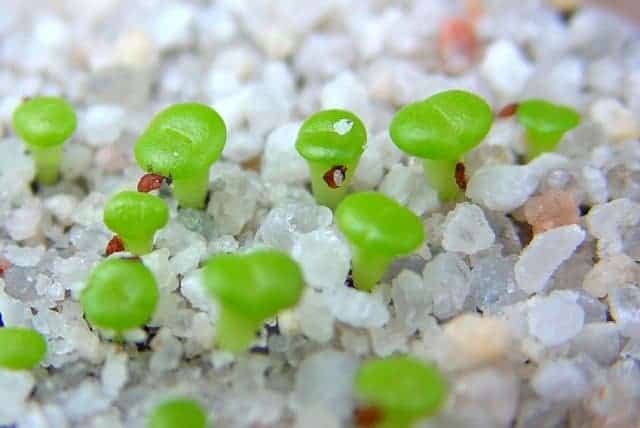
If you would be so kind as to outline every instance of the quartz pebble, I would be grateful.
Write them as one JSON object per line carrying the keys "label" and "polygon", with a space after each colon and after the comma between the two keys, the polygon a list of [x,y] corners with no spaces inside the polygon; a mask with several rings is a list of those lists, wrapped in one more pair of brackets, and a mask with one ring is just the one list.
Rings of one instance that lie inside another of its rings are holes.
{"label": "quartz pebble", "polygon": [[466,203],[462,203],[457,205],[455,209],[448,213],[443,226],[444,228],[442,245],[445,250],[460,252],[467,254],[474,254],[491,246],[495,239],[495,235],[488,222],[481,208],[477,205]]}
{"label": "quartz pebble", "polygon": [[93,146],[97,146],[109,144],[116,142],[121,136],[125,123],[125,111],[122,107],[115,105],[93,105],[87,109],[86,113],[81,121],[81,126],[84,132],[84,136],[87,143]]}
{"label": "quartz pebble", "polygon": [[611,315],[616,322],[622,335],[626,337],[640,337],[640,290],[637,285],[626,285],[621,287],[616,288],[609,293],[608,300]]}
{"label": "quartz pebble", "polygon": [[532,76],[534,69],[524,55],[513,41],[502,39],[494,42],[488,47],[483,61],[480,67],[480,72],[483,78],[489,83],[496,93],[505,99],[512,99],[518,95],[523,89],[529,78]]}
{"label": "quartz pebble", "polygon": [[628,140],[637,139],[640,135],[640,125],[632,112],[625,107],[618,101],[614,99],[602,99],[595,102],[591,107],[590,114],[593,121],[603,127],[607,136],[616,142]]}
{"label": "quartz pebble", "polygon": [[470,292],[470,269],[462,258],[454,253],[445,252],[440,254],[427,264],[423,271],[423,276],[427,292],[432,295],[433,305],[433,313],[439,319],[448,319],[458,314],[462,310]]}
{"label": "quartz pebble", "polygon": [[492,210],[508,212],[514,210],[522,205],[526,202],[536,189],[538,185],[538,179],[527,167],[514,165],[488,165],[481,168],[474,173],[468,184],[466,194],[473,202],[483,205]]}
{"label": "quartz pebble", "polygon": [[575,202],[571,194],[567,192],[559,190],[550,190],[528,200],[523,207],[524,215],[527,221],[533,228],[533,233],[541,233],[559,226],[564,226],[572,224],[577,224],[579,221],[579,212]]}
{"label": "quartz pebble", "polygon": [[508,324],[503,320],[495,317],[466,314],[455,318],[447,323],[444,327],[443,332],[445,336],[453,345],[459,358],[463,359],[466,366],[476,366],[492,362],[503,357],[509,348],[510,336]]}
{"label": "quartz pebble", "polygon": [[424,174],[418,168],[396,164],[391,169],[382,181],[379,187],[380,192],[396,200],[414,212],[415,214],[420,215],[433,211],[438,208],[440,204],[438,196],[436,191],[425,184]]}
{"label": "quartz pebble", "polygon": [[571,256],[584,239],[586,234],[578,225],[570,225],[559,227],[537,235],[523,251],[515,266],[515,276],[518,286],[527,293],[534,293],[544,290],[551,276],[562,263]]}
{"label": "quartz pebble", "polygon": [[584,324],[585,314],[583,308],[575,301],[561,294],[553,293],[548,296],[537,296],[529,300],[530,304],[530,308],[528,316],[528,324],[531,335],[538,339],[544,346],[557,346],[571,339],[581,332]]}
{"label": "quartz pebble", "polygon": [[282,125],[273,130],[269,135],[266,142],[262,159],[261,176],[267,181],[275,183],[301,183],[307,180],[309,175],[308,166],[304,159],[299,155],[295,148],[296,137],[301,124],[300,122],[294,122],[288,124]]}
{"label": "quartz pebble", "polygon": [[639,272],[635,262],[631,258],[624,254],[615,254],[597,262],[584,278],[583,287],[591,296],[598,298],[604,297],[612,290],[626,284],[637,284]]}
{"label": "quartz pebble", "polygon": [[547,362],[537,370],[531,382],[531,386],[537,394],[548,401],[557,402],[575,402],[585,397],[589,391],[590,387],[589,382],[585,374],[573,360],[561,359]]}
{"label": "quartz pebble", "polygon": [[593,207],[586,216],[586,225],[589,231],[594,237],[598,238],[598,250],[600,257],[604,257],[610,254],[614,254],[622,252],[623,246],[621,233],[625,227],[635,226],[640,220],[640,204],[625,198],[620,198],[604,204]]}

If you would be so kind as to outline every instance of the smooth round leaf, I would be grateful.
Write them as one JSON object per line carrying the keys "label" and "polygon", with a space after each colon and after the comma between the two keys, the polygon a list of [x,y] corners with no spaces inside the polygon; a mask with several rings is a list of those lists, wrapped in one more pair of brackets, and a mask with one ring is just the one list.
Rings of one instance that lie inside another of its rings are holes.
{"label": "smooth round leaf", "polygon": [[202,408],[196,401],[185,398],[177,398],[162,403],[155,407],[150,416],[147,426],[149,428],[206,428],[207,424],[207,418],[206,414]]}
{"label": "smooth round leaf", "polygon": [[409,154],[417,157],[438,160],[456,160],[481,142],[489,131],[493,120],[493,116],[490,106],[480,97],[469,92],[458,90],[449,90],[433,95],[425,100],[407,105],[397,112],[392,120],[390,127],[390,135],[392,140],[400,149]]}
{"label": "smooth round leaf", "polygon": [[210,167],[218,158],[223,150],[226,138],[226,128],[223,120],[215,110],[206,105],[197,103],[184,103],[170,106],[156,115],[147,128],[137,141],[134,150],[136,160],[141,168],[146,171],[173,178],[182,179],[188,178]]}
{"label": "smooth round leaf", "polygon": [[580,121],[580,116],[575,110],[565,106],[555,104],[539,99],[531,99],[519,103],[517,108],[516,115],[518,120],[521,125],[537,134],[562,134],[577,126]]}
{"label": "smooth round leaf", "polygon": [[29,370],[40,364],[44,358],[47,350],[47,343],[43,336],[33,329],[17,327],[2,327],[0,330],[0,367],[13,370]]}
{"label": "smooth round leaf", "polygon": [[397,413],[417,418],[434,414],[440,409],[446,400],[447,392],[446,380],[436,369],[412,357],[399,356],[382,359],[371,360],[363,363],[356,375],[355,382],[355,391],[358,398],[379,407],[385,411]]}
{"label": "smooth round leaf", "polygon": [[219,302],[223,307],[255,321],[260,321],[275,315],[281,310],[296,305],[302,293],[304,283],[302,273],[296,262],[286,254],[276,250],[261,250],[242,255],[234,254],[217,255],[205,265],[203,274],[204,281],[208,290]]}
{"label": "smooth round leaf", "polygon": [[169,218],[169,212],[166,203],[160,198],[154,195],[147,193],[131,191],[122,191],[113,196],[105,205],[104,212],[104,222],[111,231],[122,236],[144,238],[151,236],[159,229],[165,226]]}
{"label": "smooth round leaf", "polygon": [[101,262],[93,271],[88,279],[87,286],[83,291],[80,299],[85,316],[90,323],[100,328],[114,330],[119,332],[143,326],[153,315],[158,299],[158,291],[155,278],[149,269],[138,259],[125,259],[113,258]]}
{"label": "smooth round leaf", "polygon": [[352,244],[365,250],[392,256],[408,254],[415,250],[424,240],[424,229],[422,221],[411,211],[392,199],[382,194],[374,192],[359,192],[347,196],[338,207],[335,215],[337,224],[340,230]]}
{"label": "smooth round leaf", "polygon": [[299,154],[308,161],[322,162],[331,165],[350,165],[358,160],[363,153],[367,138],[366,130],[361,120],[355,114],[344,110],[332,109],[317,112],[306,119],[299,130],[296,143],[296,148]]}
{"label": "smooth round leaf", "polygon": [[75,112],[70,104],[62,98],[56,97],[33,97],[19,105],[13,113],[12,122],[15,132],[27,143],[34,146],[47,147],[59,145],[68,139],[76,128],[77,121]]}

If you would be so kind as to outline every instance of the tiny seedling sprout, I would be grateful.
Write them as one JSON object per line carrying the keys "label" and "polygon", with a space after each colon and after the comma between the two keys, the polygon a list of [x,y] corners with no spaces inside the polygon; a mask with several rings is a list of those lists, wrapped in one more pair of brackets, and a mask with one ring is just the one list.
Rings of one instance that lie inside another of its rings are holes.
{"label": "tiny seedling sprout", "polygon": [[580,117],[578,113],[569,107],[555,104],[539,99],[531,99],[518,103],[516,113],[517,120],[525,129],[526,140],[527,144],[527,158],[530,160],[545,152],[553,151],[565,133],[578,125],[580,121]]}
{"label": "tiny seedling sprout", "polygon": [[147,428],[207,428],[207,416],[200,404],[193,400],[188,398],[174,398],[159,404],[153,410],[148,420]]}
{"label": "tiny seedling sprout", "polygon": [[0,368],[12,370],[29,370],[39,365],[44,358],[47,350],[47,344],[43,336],[34,330],[29,328],[15,327],[2,327],[0,330]]}
{"label": "tiny seedling sprout", "polygon": [[203,104],[195,103],[183,103],[170,106],[157,114],[137,141],[134,150],[136,160],[141,168],[148,172],[161,175],[172,179],[173,193],[182,208],[203,208],[206,200],[210,167],[220,156],[226,140],[226,128],[223,120],[215,110]]}
{"label": "tiny seedling sprout", "polygon": [[330,208],[334,209],[347,193],[349,184],[364,150],[367,138],[365,126],[355,114],[344,110],[332,109],[318,112],[307,118],[300,128],[297,138],[296,145],[297,152],[309,163],[312,190],[317,202]]}
{"label": "tiny seedling sprout", "polygon": [[240,352],[246,349],[255,338],[256,332],[265,320],[275,316],[280,311],[296,304],[300,298],[303,290],[303,277],[299,267],[287,254],[273,250],[258,250],[244,255],[230,254],[218,255],[206,263],[203,273],[204,283],[210,294],[219,302],[220,314],[216,325],[217,341],[220,348],[232,352]]}
{"label": "tiny seedling sprout", "polygon": [[13,127],[16,133],[25,143],[35,163],[37,178],[40,183],[46,185],[55,183],[59,176],[60,164],[63,152],[63,143],[69,138],[76,128],[77,121],[75,112],[70,104],[62,98],[56,97],[34,97],[26,100],[15,109],[12,119]]}
{"label": "tiny seedling sprout", "polygon": [[153,315],[158,299],[158,291],[155,278],[149,269],[145,267],[139,259],[127,258],[110,258],[97,265],[90,275],[87,284],[81,295],[80,301],[86,318],[91,324],[100,329],[119,334],[143,326]]}
{"label": "tiny seedling sprout", "polygon": [[436,414],[446,401],[447,391],[446,380],[437,369],[412,357],[398,356],[381,359],[374,359],[363,363],[356,375],[354,388],[357,398],[368,405],[374,406],[380,411],[382,418],[375,428],[408,428],[419,419]]}
{"label": "tiny seedling sprout", "polygon": [[390,125],[390,135],[393,142],[404,152],[422,159],[425,175],[429,184],[438,192],[441,201],[449,201],[455,199],[459,192],[455,177],[456,166],[467,152],[479,144],[489,132],[493,119],[493,114],[488,104],[477,95],[461,90],[448,90],[434,95],[424,100],[407,105],[396,113]]}
{"label": "tiny seedling sprout", "polygon": [[408,254],[415,250],[424,240],[424,229],[422,221],[412,212],[387,196],[374,192],[359,192],[347,196],[338,207],[336,211],[336,222],[340,230],[350,243],[352,251],[352,274],[354,283],[357,288],[364,291],[370,291],[383,276],[395,257]]}
{"label": "tiny seedling sprout", "polygon": [[152,251],[155,232],[167,223],[169,216],[168,208],[162,199],[151,194],[132,191],[123,191],[116,194],[105,204],[104,213],[104,221],[108,228],[120,237],[126,250],[137,255],[143,255]]}

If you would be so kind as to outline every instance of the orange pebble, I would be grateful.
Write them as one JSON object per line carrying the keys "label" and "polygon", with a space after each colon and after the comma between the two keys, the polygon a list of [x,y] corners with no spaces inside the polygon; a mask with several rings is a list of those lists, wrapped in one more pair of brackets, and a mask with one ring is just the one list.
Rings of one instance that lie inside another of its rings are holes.
{"label": "orange pebble", "polygon": [[441,21],[438,42],[438,51],[443,68],[450,73],[459,73],[468,69],[473,63],[476,57],[478,47],[478,43],[475,31],[470,21],[460,18],[446,18]]}
{"label": "orange pebble", "polygon": [[551,189],[537,196],[533,197],[526,202],[523,208],[524,215],[528,223],[532,226],[534,234],[541,233],[556,227],[579,223],[579,210],[572,196],[569,192],[555,189]]}

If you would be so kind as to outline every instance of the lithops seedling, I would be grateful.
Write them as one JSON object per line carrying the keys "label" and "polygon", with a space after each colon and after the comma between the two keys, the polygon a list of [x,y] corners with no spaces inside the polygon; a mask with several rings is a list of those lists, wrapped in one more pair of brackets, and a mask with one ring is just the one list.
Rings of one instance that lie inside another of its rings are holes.
{"label": "lithops seedling", "polygon": [[29,370],[39,365],[44,358],[47,350],[47,343],[43,336],[33,329],[18,327],[2,327],[0,330],[0,368],[15,370]]}
{"label": "lithops seedling", "polygon": [[35,163],[38,181],[42,184],[54,184],[58,179],[61,159],[63,152],[63,144],[72,134],[76,128],[77,120],[76,115],[71,105],[61,97],[33,97],[26,100],[17,107],[13,114],[12,123],[14,130],[27,146]]}
{"label": "lithops seedling", "polygon": [[118,334],[144,326],[151,318],[155,310],[159,296],[156,281],[152,273],[139,259],[126,258],[113,258],[104,261],[97,265],[90,275],[87,284],[81,295],[80,300],[86,319],[94,326],[100,329]]}
{"label": "lithops seedling", "polygon": [[296,143],[297,152],[309,163],[312,190],[317,202],[333,209],[344,197],[347,193],[349,184],[364,150],[367,137],[365,127],[361,121],[355,114],[344,110],[333,109],[318,112],[307,118],[300,128]]}
{"label": "lithops seedling", "polygon": [[265,320],[274,316],[280,311],[296,304],[300,298],[303,290],[303,278],[300,268],[287,254],[273,250],[260,250],[245,254],[231,254],[219,255],[208,261],[204,268],[203,277],[207,290],[218,302],[220,311],[218,321],[216,325],[217,343],[220,348],[233,352],[240,352],[246,349],[255,338],[257,331]]}
{"label": "lithops seedling", "polygon": [[350,243],[352,251],[352,271],[354,284],[359,290],[371,291],[387,270],[390,264],[396,257],[410,253],[419,247],[424,240],[424,229],[422,221],[412,212],[387,196],[374,192],[361,192],[348,195],[336,210],[336,222],[340,230]]}
{"label": "lithops seedling", "polygon": [[153,410],[149,417],[147,424],[147,428],[207,428],[207,416],[201,405],[192,399],[184,398],[173,398],[157,405]]}
{"label": "lithops seedling", "polygon": [[160,198],[151,194],[132,191],[123,191],[116,194],[105,204],[104,213],[104,221],[108,228],[119,236],[123,243],[126,250],[137,255],[143,255],[152,251],[155,232],[165,226],[169,217],[169,211],[164,201]]}
{"label": "lithops seedling", "polygon": [[532,99],[521,102],[517,104],[516,115],[518,122],[525,128],[527,148],[527,157],[530,160],[542,153],[555,150],[560,140],[565,133],[578,125],[580,121],[580,117],[578,113],[570,107],[554,104],[544,100],[536,99]]}
{"label": "lithops seedling", "polygon": [[420,419],[437,413],[446,401],[447,393],[446,381],[437,369],[412,357],[398,356],[382,359],[369,360],[363,363],[356,375],[354,386],[355,393],[359,400],[379,411],[381,418],[375,426],[377,428],[407,428]]}
{"label": "lithops seedling", "polygon": [[407,105],[396,113],[390,125],[390,135],[393,142],[402,150],[408,154],[422,159],[425,175],[430,186],[437,191],[442,201],[454,200],[460,191],[456,179],[456,167],[466,153],[478,145],[488,133],[493,120],[493,114],[488,104],[477,95],[461,90],[448,90],[434,95],[424,100]]}
{"label": "lithops seedling", "polygon": [[220,156],[226,140],[226,128],[224,122],[217,112],[207,105],[196,103],[183,103],[170,106],[157,114],[137,141],[134,150],[137,163],[146,171],[172,179],[173,193],[182,208],[203,208],[206,200],[210,167]]}

